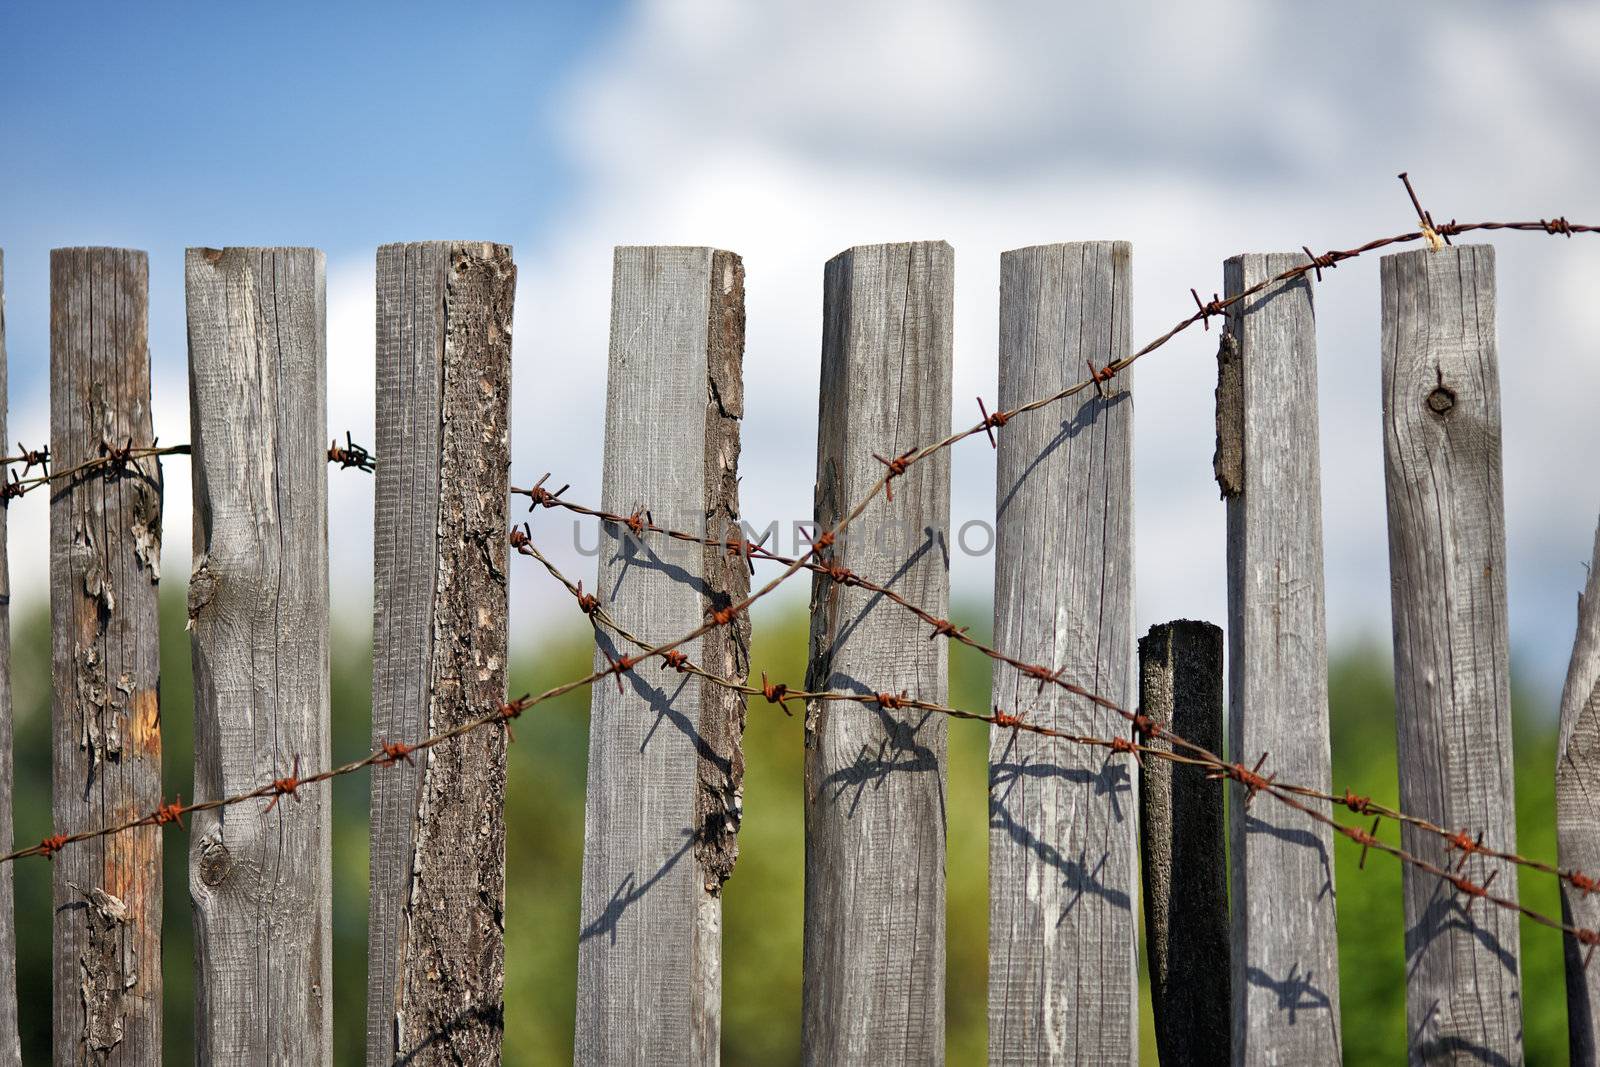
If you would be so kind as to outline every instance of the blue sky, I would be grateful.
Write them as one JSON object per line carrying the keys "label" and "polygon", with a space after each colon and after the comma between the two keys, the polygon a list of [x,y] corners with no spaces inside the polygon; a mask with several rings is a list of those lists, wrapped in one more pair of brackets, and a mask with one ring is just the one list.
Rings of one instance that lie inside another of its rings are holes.
{"label": "blue sky", "polygon": [[151,252],[153,343],[163,361],[182,340],[181,261],[186,245],[308,244],[334,257],[367,256],[381,242],[442,236],[529,235],[562,208],[572,178],[552,135],[552,103],[576,64],[615,13],[611,3],[410,5],[299,3],[245,4],[100,4],[7,4],[0,12],[0,127],[5,163],[0,169],[0,236],[6,252],[13,391],[40,389],[48,342],[48,249],[61,245],[98,244],[137,247]]}
{"label": "blue sky", "polygon": [[[1291,4],[1253,0],[1139,0],[1089,7],[1030,0],[646,0],[617,5],[8,4],[0,9],[0,246],[5,250],[12,437],[44,440],[48,248],[90,242],[150,250],[156,425],[164,440],[187,440],[181,259],[185,245],[312,244],[329,253],[329,429],[371,441],[373,249],[385,241],[466,237],[513,243],[519,267],[513,400],[515,479],[550,471],[582,500],[597,501],[611,246],[620,243],[717,244],[745,255],[750,313],[743,504],[757,526],[810,514],[822,262],[850,243],[944,237],[956,247],[956,419],[975,418],[974,394],[994,395],[998,253],[1018,245],[1095,237],[1133,240],[1135,343],[1187,313],[1189,288],[1220,289],[1221,261],[1236,252],[1344,246],[1412,224],[1395,172],[1410,170],[1437,216],[1600,218],[1593,116],[1600,112],[1600,13],[1592,4],[1460,2]],[[1528,682],[1549,695],[1559,686],[1600,501],[1600,430],[1589,400],[1600,391],[1600,244],[1511,235],[1498,240],[1512,638]],[[1329,625],[1333,641],[1389,643],[1379,407],[1377,265],[1346,264],[1317,292]],[[1224,617],[1223,516],[1210,475],[1213,338],[1198,335],[1139,366],[1135,464],[1139,628],[1173,617]],[[44,502],[32,497],[13,506],[12,561],[18,608],[42,602]],[[954,521],[993,514],[993,456],[976,446],[955,454]],[[353,539],[334,547],[335,609],[359,620],[370,598],[370,548]],[[169,464],[166,577],[181,583],[188,569],[187,464]],[[566,606],[529,572],[513,592],[513,626],[534,637]],[[370,530],[370,488],[332,480],[333,521]],[[991,560],[955,558],[952,581],[970,604],[988,597]],[[593,571],[551,516],[537,533],[578,576]]]}

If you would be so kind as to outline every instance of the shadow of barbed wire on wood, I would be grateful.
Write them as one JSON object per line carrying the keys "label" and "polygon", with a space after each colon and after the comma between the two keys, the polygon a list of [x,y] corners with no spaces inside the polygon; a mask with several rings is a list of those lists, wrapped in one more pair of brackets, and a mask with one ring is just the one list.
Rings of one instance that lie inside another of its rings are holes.
{"label": "shadow of barbed wire on wood", "polygon": [[1332,895],[1337,899],[1331,858],[1327,846],[1314,830],[1307,828],[1290,828],[1266,821],[1247,809],[1244,821],[1245,834],[1259,834],[1269,836],[1292,846],[1316,850],[1323,875],[1323,881],[1315,900],[1320,901],[1325,897]]}
{"label": "shadow of barbed wire on wood", "polygon": [[[715,751],[705,740],[698,727],[697,721],[676,707],[691,679],[689,675],[676,676],[672,692],[650,682],[636,671],[628,671],[623,677],[635,696],[645,701],[653,718],[650,726],[640,743],[639,752],[644,753],[661,725],[667,722],[693,745],[698,756],[716,767],[719,773],[725,776],[732,775],[731,759]],[[616,636],[607,630],[596,628],[595,637],[603,655],[614,662],[625,652]]]}
{"label": "shadow of barbed wire on wood", "polygon": [[1421,962],[1423,954],[1434,946],[1435,940],[1453,931],[1465,932],[1479,942],[1509,973],[1516,974],[1518,967],[1517,957],[1503,945],[1496,934],[1478,923],[1460,897],[1442,883],[1437,883],[1427,907],[1416,923],[1406,929],[1405,944],[1408,982]]}
{"label": "shadow of barbed wire on wood", "polygon": [[[1435,1000],[1407,1044],[1410,1062],[1474,1062],[1499,1067],[1514,1067],[1514,1061],[1498,1051],[1454,1035],[1431,1037],[1423,1037],[1440,1013],[1440,1002]],[[1519,1030],[1517,1037],[1520,1042],[1524,1036]]]}
{"label": "shadow of barbed wire on wood", "polygon": [[1131,391],[1123,391],[1111,396],[1095,397],[1085,401],[1071,419],[1060,423],[1058,431],[1031,461],[1001,499],[996,508],[996,519],[1003,517],[1015,496],[1036,470],[1051,455],[1063,445],[1091,427],[1102,414],[1133,399]]}
{"label": "shadow of barbed wire on wood", "polygon": [[1300,966],[1297,961],[1291,968],[1289,974],[1282,979],[1275,978],[1259,967],[1246,967],[1246,979],[1249,985],[1268,990],[1276,997],[1278,1011],[1288,1013],[1287,1025],[1299,1025],[1299,1013],[1307,1011],[1329,1012],[1331,1024],[1331,1000],[1328,994],[1314,984],[1316,976],[1314,972],[1300,973]]}
{"label": "shadow of barbed wire on wood", "polygon": [[680,832],[686,841],[648,879],[639,883],[635,872],[629,872],[619,883],[601,914],[584,926],[580,932],[579,941],[584,942],[598,936],[608,936],[611,945],[615,945],[618,925],[629,907],[641,899],[671,871],[691,850],[695,842],[695,835],[691,829],[685,828]]}
{"label": "shadow of barbed wire on wood", "polygon": [[1106,885],[1099,877],[1110,860],[1110,850],[1102,852],[1094,866],[1090,868],[1086,847],[1080,849],[1076,858],[1070,858],[1048,843],[1043,841],[1015,819],[1008,809],[991,793],[989,827],[1004,831],[1011,840],[1028,851],[1062,876],[1063,886],[1071,895],[1057,919],[1057,926],[1061,925],[1084,895],[1092,895],[1123,911],[1132,911],[1132,899],[1126,892]]}
{"label": "shadow of barbed wire on wood", "polygon": [[[917,742],[917,733],[934,718],[934,713],[928,712],[914,722],[903,721],[892,716],[882,706],[862,705],[871,708],[883,733],[875,748],[869,744],[862,745],[853,762],[826,775],[820,784],[823,791],[832,788],[832,801],[838,803],[849,790],[855,789],[846,818],[856,817],[862,797],[869,785],[875,792],[891,774],[940,772],[940,760],[930,748]],[[835,675],[845,683],[841,688],[864,694],[870,693],[861,683],[843,676]],[[940,818],[945,819],[945,796],[942,780],[939,787]]]}
{"label": "shadow of barbed wire on wood", "polygon": [[639,537],[633,535],[630,531],[617,529],[615,523],[601,523],[607,535],[613,542],[612,555],[604,562],[608,565],[621,563],[608,599],[615,602],[627,577],[634,568],[660,574],[674,583],[686,586],[702,597],[712,600],[712,608],[724,607],[731,603],[726,593],[713,590],[705,579],[692,573],[679,564],[666,561]]}
{"label": "shadow of barbed wire on wood", "polygon": [[[886,589],[893,589],[911,570],[922,559],[930,552],[936,549],[940,552],[943,566],[948,570],[950,557],[944,533],[931,527],[923,527],[922,539],[916,548],[910,552],[887,580],[877,583]],[[838,632],[822,654],[830,663],[833,656],[866,621],[871,614],[885,602],[885,598],[881,592],[874,592],[854,615],[841,625]]]}
{"label": "shadow of barbed wire on wood", "polygon": [[441,1057],[458,1063],[459,1051],[453,1054],[450,1048],[440,1049],[440,1045],[449,1046],[452,1036],[457,1032],[481,1026],[487,1026],[504,1033],[504,1013],[501,1005],[478,1005],[465,1009],[444,1025],[430,1032],[426,1037],[413,1047],[396,1051],[394,1063],[397,1067],[414,1063],[421,1059],[431,1062]]}

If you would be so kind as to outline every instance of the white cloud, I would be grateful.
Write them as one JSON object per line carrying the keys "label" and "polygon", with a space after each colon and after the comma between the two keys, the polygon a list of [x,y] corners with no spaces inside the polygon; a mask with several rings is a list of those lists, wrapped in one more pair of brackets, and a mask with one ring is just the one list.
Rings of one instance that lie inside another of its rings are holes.
{"label": "white cloud", "polygon": [[[611,245],[622,243],[711,243],[743,253],[748,271],[747,405],[743,493],[746,513],[759,521],[810,514],[823,261],[851,243],[945,237],[957,247],[955,420],[971,421],[975,394],[994,395],[998,253],[1040,241],[1111,237],[1134,240],[1136,343],[1185,314],[1188,287],[1220,288],[1220,260],[1238,251],[1355,242],[1412,223],[1394,172],[1409,167],[1438,215],[1600,215],[1591,180],[1596,160],[1586,121],[1600,99],[1593,16],[1575,5],[1361,4],[1334,9],[1258,3],[1071,5],[944,0],[747,4],[729,0],[641,3],[569,90],[563,111],[582,190],[562,225],[519,256],[517,473],[553,469],[583,497],[597,499]],[[1514,235],[1499,241],[1513,634],[1547,692],[1557,683],[1572,625],[1568,596],[1578,588],[1600,494],[1584,457],[1593,453],[1593,301],[1600,250]],[[1213,339],[1196,333],[1138,368],[1137,483],[1139,621],[1224,614],[1223,513],[1210,477]],[[1335,639],[1387,631],[1388,594],[1377,383],[1376,263],[1347,264],[1318,292],[1330,626]],[[956,521],[992,512],[993,458],[975,443],[956,451]],[[956,559],[957,590],[985,595],[988,562]],[[593,569],[568,551],[576,575]]]}

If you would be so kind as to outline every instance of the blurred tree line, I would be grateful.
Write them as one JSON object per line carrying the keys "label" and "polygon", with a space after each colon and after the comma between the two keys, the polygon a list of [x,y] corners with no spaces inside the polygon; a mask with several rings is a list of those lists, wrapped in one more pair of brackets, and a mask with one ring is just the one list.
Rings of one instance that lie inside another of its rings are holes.
{"label": "blurred tree line", "polygon": [[[588,716],[588,695],[581,691],[538,708],[520,721],[509,759],[506,1063],[540,1064],[571,1061]],[[728,1064],[798,1064],[803,893],[802,722],[759,700],[750,707],[741,860],[724,893],[724,1059]],[[1343,841],[1336,846],[1345,1055],[1349,1063],[1400,1062],[1405,1057],[1403,918],[1398,864],[1376,853],[1358,870],[1359,849]],[[952,1065],[985,1061],[987,904],[986,725],[950,722],[947,999],[948,1056]],[[368,777],[360,773],[334,782],[334,995],[336,1062],[363,1062]],[[1392,676],[1382,650],[1349,649],[1333,663],[1330,684],[1336,784],[1391,804],[1397,801]],[[32,842],[49,834],[50,643],[47,617],[40,613],[14,619],[17,841]],[[20,1002],[25,1063],[48,1063],[50,1031],[50,868],[36,857],[16,865]],[[191,1064],[193,966],[187,874],[187,835],[170,827],[165,838],[165,1062]],[[1554,715],[1514,697],[1519,845],[1525,853],[1554,859],[1553,777]],[[162,706],[166,795],[192,797],[192,691],[182,592],[166,589],[162,612]],[[1529,1062],[1561,1062],[1567,1057],[1560,935],[1524,920],[1522,934],[1526,1054]],[[333,749],[336,762],[369,752],[370,632],[363,624],[335,630],[332,663]],[[588,671],[593,644],[580,623],[555,646],[513,657],[511,692],[537,691]],[[757,618],[753,671],[796,682],[805,674],[806,624],[796,615]],[[951,650],[951,702],[972,709],[988,708],[989,664],[975,653]],[[1559,915],[1559,896],[1551,878],[1523,874],[1522,900],[1544,914]],[[1145,996],[1143,1060],[1156,1062]],[[988,629],[981,608],[964,612],[976,632]]]}

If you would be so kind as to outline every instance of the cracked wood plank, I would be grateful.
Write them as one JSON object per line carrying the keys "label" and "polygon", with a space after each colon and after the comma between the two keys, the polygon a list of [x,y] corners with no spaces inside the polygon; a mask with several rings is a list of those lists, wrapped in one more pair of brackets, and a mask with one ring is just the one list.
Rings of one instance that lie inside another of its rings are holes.
{"label": "cracked wood plank", "polygon": [[[13,704],[11,687],[10,592],[7,534],[8,505],[0,503],[0,852],[10,852],[13,847]],[[0,1063],[20,1063],[20,1041],[17,1012],[17,954],[14,903],[13,864],[0,865]],[[4,254],[0,249],[0,442],[9,440],[7,426],[8,375],[5,343]]]}
{"label": "cracked wood plank", "polygon": [[[989,982],[989,1056],[993,1063],[1134,1063],[1138,1053],[1135,794],[1127,760],[1023,731],[991,727],[989,750],[990,959]],[[1085,390],[1042,415],[1015,420],[998,433],[994,642],[1016,657],[1061,671],[1063,679],[1128,707],[1133,697],[1132,441],[1134,405],[1129,371],[1094,389]],[[998,404],[1005,409],[1063,388],[1129,351],[1131,245],[1102,241],[1035,246],[1006,252],[1001,261]],[[996,663],[991,674],[995,704],[1055,729],[1102,736],[1126,732],[1116,716],[1054,686],[1040,687],[1009,666]]]}
{"label": "cracked wood plank", "polygon": [[[1500,415],[1493,248],[1482,244],[1386,255],[1382,260],[1382,402],[1393,618],[1401,809],[1449,828],[1469,828],[1497,851],[1515,852],[1515,835]],[[1408,1045],[1412,1063],[1522,1062],[1522,1013],[1518,916],[1502,908],[1473,906],[1434,876],[1407,867],[1403,875],[1406,927]],[[1403,825],[1400,838],[1405,849],[1437,866],[1455,868],[1460,859],[1439,837]],[[1496,872],[1495,893],[1517,899],[1517,871],[1502,862],[1470,858],[1460,873],[1480,886]]]}
{"label": "cracked wood plank", "polygon": [[[938,714],[870,705],[812,702],[805,711],[806,852],[802,1056],[808,1065],[857,1061],[942,1063],[945,1025],[945,790],[947,721]],[[833,527],[886,470],[873,453],[890,457],[949,433],[951,408],[953,249],[943,241],[853,247],[828,262],[825,272],[815,523]],[[865,591],[813,576],[808,689],[902,693],[944,703],[947,695],[947,647],[911,616]],[[893,483],[893,502],[879,499],[828,555],[843,566],[892,588],[941,617],[948,613],[949,454],[945,450],[912,466]]]}
{"label": "cracked wood plank", "polygon": [[[1263,772],[1325,790],[1331,781],[1314,313],[1308,280],[1274,286],[1229,309],[1219,361],[1218,426],[1233,426],[1235,454],[1231,482],[1223,481],[1227,512],[1229,757],[1252,767],[1265,754]],[[1338,1064],[1341,1045],[1332,832],[1277,804],[1244,804],[1244,791],[1229,787],[1228,792],[1232,903],[1232,1053],[1235,1063]],[[1229,297],[1304,260],[1299,253],[1244,254],[1225,261],[1225,289]]]}
{"label": "cracked wood plank", "polygon": [[[733,868],[742,805],[744,698],[652,661],[637,671],[593,685],[582,888],[575,1061],[579,1063],[717,1063],[720,1043],[721,887]],[[648,508],[657,524],[725,537],[738,514],[737,475],[744,323],[744,271],[738,255],[706,248],[622,247],[615,252],[603,478],[604,509],[618,514]],[[619,624],[649,642],[668,640],[749,592],[746,565],[721,550],[648,535],[641,540],[614,525],[604,525],[596,595]],[[690,660],[721,676],[743,679],[748,672],[749,617],[743,615],[683,647]],[[608,632],[597,632],[596,668],[635,649]]]}
{"label": "cracked wood plank", "polygon": [[[472,242],[425,242],[386,245],[378,250],[377,417],[376,447],[373,744],[413,743],[506,702],[509,433],[512,309],[516,276],[509,246]],[[481,729],[372,774],[367,1046],[369,1063],[496,1064],[500,1059],[503,1033],[506,731]]]}
{"label": "cracked wood plank", "polygon": [[[148,457],[53,485],[50,508],[50,563],[53,677],[53,811],[55,832],[66,833],[129,819],[161,803],[158,604],[159,549],[162,484],[159,460]],[[51,869],[55,910],[53,985],[54,1058],[56,1063],[158,1064],[161,1057],[161,834],[151,826],[69,847],[56,857]],[[117,447],[152,443],[147,332],[148,266],[144,251],[76,247],[51,252],[51,451],[54,471],[66,470]]]}
{"label": "cracked wood plank", "polygon": [[[1592,877],[1600,870],[1600,532],[1598,528],[1587,581],[1578,603],[1577,630],[1561,701],[1556,773],[1556,793],[1559,864],[1562,869],[1580,871]],[[1594,1065],[1600,1057],[1600,968],[1588,966],[1590,948],[1567,934],[1564,944],[1570,1054],[1573,1064]],[[1562,883],[1563,920],[1588,929],[1600,929],[1600,898]]]}
{"label": "cracked wood plank", "polygon": [[[1230,957],[1224,790],[1203,768],[1147,757],[1139,775],[1143,902],[1153,1015],[1160,1063],[1165,1067],[1199,1067],[1231,1061]],[[1183,620],[1154,626],[1139,643],[1139,709],[1159,725],[1217,754],[1224,750],[1224,631],[1207,622]],[[1148,748],[1172,752],[1172,742],[1155,736],[1143,741]]]}
{"label": "cracked wood plank", "polygon": [[[300,248],[189,249],[186,264],[194,518],[194,567],[188,596],[195,692],[195,799],[202,801],[251,790],[288,776],[329,766],[329,689],[325,264],[322,252]],[[331,791],[327,782],[285,796],[194,815],[190,830],[190,890],[195,914],[196,1052],[199,1063],[328,1063],[331,1054]]]}

